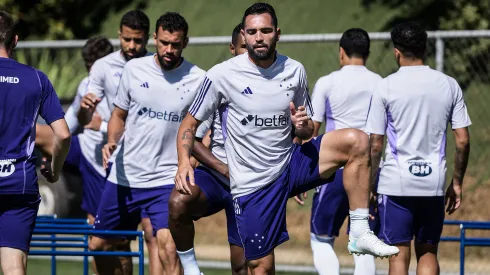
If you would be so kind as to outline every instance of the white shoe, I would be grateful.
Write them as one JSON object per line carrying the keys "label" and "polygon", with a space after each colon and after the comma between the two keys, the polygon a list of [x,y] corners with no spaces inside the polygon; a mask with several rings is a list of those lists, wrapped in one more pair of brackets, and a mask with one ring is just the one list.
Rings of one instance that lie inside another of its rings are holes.
{"label": "white shoe", "polygon": [[386,244],[377,237],[376,237],[372,231],[367,231],[357,238],[349,237],[348,250],[350,254],[362,255],[366,254],[371,255],[375,257],[387,258],[391,256],[396,255],[401,251],[395,246],[391,246]]}

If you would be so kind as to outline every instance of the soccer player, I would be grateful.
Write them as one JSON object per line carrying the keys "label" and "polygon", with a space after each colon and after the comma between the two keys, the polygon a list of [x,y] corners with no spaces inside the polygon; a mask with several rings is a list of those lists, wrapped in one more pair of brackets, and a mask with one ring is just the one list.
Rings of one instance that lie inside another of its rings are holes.
{"label": "soccer player", "polygon": [[[87,40],[82,49],[82,57],[88,72],[96,60],[105,56],[113,52],[114,48],[109,40],[101,35]],[[75,135],[82,132],[79,125],[77,115],[80,105],[81,100],[86,93],[89,80],[89,76],[83,78],[78,87],[77,92],[70,107],[66,110],[65,119],[71,134]],[[51,159],[52,151],[51,153],[53,133],[48,125],[40,124],[36,124],[36,147],[38,147],[46,158]],[[92,138],[96,136],[102,137],[102,133],[94,132],[100,130],[107,132],[107,122],[102,121],[100,115],[96,112],[93,117],[91,122],[84,127],[89,130],[83,133]],[[87,155],[96,150],[89,150],[79,153],[74,153],[78,156],[68,157],[68,159],[81,159],[82,154]],[[89,220],[93,221],[93,215],[96,212],[87,210],[87,203],[82,202],[82,207],[89,215]],[[72,138],[72,143],[78,143],[78,139],[83,135]],[[81,146],[73,144],[69,147],[73,150]],[[93,142],[94,147],[102,141],[100,137],[97,141]],[[88,173],[96,176],[97,174],[89,172],[95,169],[91,168]],[[82,172],[82,177],[84,177],[86,172]],[[105,171],[100,175],[105,177]],[[92,158],[96,164],[96,158]],[[77,169],[79,165],[74,165]],[[97,210],[97,205],[94,209]],[[86,195],[92,195],[88,193]]]}
{"label": "soccer player", "polygon": [[[81,81],[78,87],[74,100],[66,112],[65,118],[72,136],[70,150],[66,159],[64,168],[72,169],[80,171],[83,185],[82,194],[82,203],[81,207],[87,214],[89,224],[93,224],[94,219],[103,189],[107,173],[102,166],[102,158],[100,149],[106,139],[107,123],[102,120],[99,114],[95,112],[90,123],[86,125],[84,130],[79,126],[77,115],[80,105],[81,100],[86,93],[89,80],[88,76]],[[114,52],[113,46],[107,38],[99,36],[88,40],[82,49],[82,56],[86,67],[89,72],[95,61]],[[52,140],[53,133],[48,125],[40,124],[36,124],[36,145],[41,151],[46,159],[51,159],[52,153]],[[107,111],[107,105],[104,101],[98,108],[102,112]],[[94,261],[92,261],[92,269],[96,273],[96,266]]]}
{"label": "soccer player", "polygon": [[358,129],[341,129],[324,134],[300,146],[292,144],[291,127],[295,125],[295,136],[302,140],[311,139],[313,132],[313,123],[305,70],[299,62],[277,53],[275,49],[280,34],[274,9],[269,4],[257,3],[245,10],[242,22],[242,32],[248,52],[214,66],[207,74],[203,87],[182,123],[178,135],[179,168],[175,178],[177,190],[185,194],[192,194],[189,185],[195,185],[194,174],[189,162],[196,130],[201,121],[208,119],[223,101],[228,105],[225,146],[230,176],[231,192],[233,196],[237,225],[248,263],[254,274],[274,274],[274,248],[289,239],[286,227],[286,205],[288,198],[325,183],[340,167],[344,166],[344,185],[349,197],[351,224],[349,250],[354,253],[388,256],[398,253],[398,249],[384,244],[370,230],[368,222],[369,214],[370,177],[369,144],[368,136]]}
{"label": "soccer player", "polygon": [[[387,136],[385,159],[380,175],[378,189],[378,210],[381,222],[379,236],[388,244],[396,245],[400,250],[400,255],[389,260],[389,274],[408,274],[411,252],[411,241],[415,235],[415,254],[417,258],[417,274],[440,274],[437,256],[438,245],[443,228],[445,201],[447,205],[446,212],[451,214],[461,206],[462,185],[470,151],[468,127],[471,123],[464,101],[462,91],[455,79],[424,65],[427,41],[427,33],[418,23],[409,22],[396,25],[391,33],[396,62],[400,66],[399,70],[381,81],[374,93],[365,131],[371,134],[371,153],[373,169],[377,169],[381,158],[384,134]],[[446,192],[446,201],[444,195],[444,190],[446,175],[446,137],[448,122],[451,123],[456,145],[454,173]]]}
{"label": "soccer player", "polygon": [[[95,62],[90,72],[89,78],[89,82],[86,95],[82,98],[81,107],[78,114],[79,121],[81,125],[86,127],[97,118],[97,113],[101,117],[102,121],[99,131],[104,133],[102,141],[93,141],[80,139],[80,147],[90,150],[93,162],[98,171],[105,173],[105,169],[102,164],[102,157],[101,150],[103,143],[107,142],[107,125],[113,108],[113,104],[124,66],[129,60],[150,55],[147,51],[146,47],[149,36],[149,19],[146,14],[139,10],[133,10],[124,14],[121,20],[119,28],[119,38],[121,45],[121,50],[113,53]],[[156,238],[153,237],[151,223],[145,211],[143,211],[141,221],[145,235],[145,241],[148,248],[150,261],[149,260],[150,274],[162,274],[163,270],[159,259]],[[119,264],[117,260],[107,260],[111,257],[103,256],[98,261],[96,256],[96,264],[107,266],[107,269],[112,269],[111,264]],[[125,244],[114,245],[114,249],[119,250],[129,251],[129,242]],[[105,179],[100,183],[97,184],[102,187],[97,190],[98,198],[102,194],[105,183]],[[95,206],[95,213],[98,206],[98,202]],[[125,260],[131,260],[129,257]]]}
{"label": "soccer player", "polygon": [[[132,60],[125,66],[114,104],[115,106],[109,122],[107,143],[103,149],[103,158],[105,166],[114,152],[114,162],[104,190],[98,210],[94,228],[102,230],[136,230],[141,212],[145,211],[149,217],[157,239],[159,255],[165,274],[180,274],[181,269],[174,242],[168,228],[168,206],[170,194],[174,186],[173,178],[177,170],[177,152],[175,142],[179,125],[193,100],[206,72],[182,58],[182,53],[188,42],[188,24],[179,13],[167,12],[157,20],[154,36],[157,51],[155,55]],[[91,250],[103,250],[108,241],[99,237],[94,237],[90,243]],[[123,269],[124,274],[132,274],[131,260]],[[119,143],[121,148],[115,153]]]}
{"label": "soccer player", "polygon": [[[344,32],[340,40],[339,58],[341,69],[319,79],[314,88],[312,98],[312,103],[314,114],[312,118],[315,128],[313,136],[317,136],[322,123],[326,120],[326,133],[337,129],[352,128],[364,130],[372,95],[377,83],[382,79],[379,75],[370,71],[365,67],[370,51],[370,39],[368,34],[364,29],[353,28]],[[349,200],[343,184],[343,168],[337,171],[333,182],[318,187],[313,198],[311,221],[311,246],[314,258],[314,265],[320,275],[335,274],[340,274],[340,265],[333,248],[335,237],[339,236],[339,231],[345,219],[349,214]],[[355,265],[355,275],[366,275],[375,274],[375,263],[373,255],[364,255],[358,256],[354,255]],[[375,223],[370,221],[373,232]]]}
{"label": "soccer player", "polygon": [[45,74],[40,71],[26,65],[21,64],[10,58],[18,40],[15,30],[15,22],[10,14],[0,10],[0,159],[0,259],[3,275],[26,275],[27,258],[40,200],[35,163],[37,158],[33,155],[35,139],[35,124],[39,113],[54,132],[51,165],[42,164],[41,171],[42,175],[51,183],[58,181],[63,165],[69,149],[71,137],[59,100],[51,83]]}
{"label": "soccer player", "polygon": [[[226,127],[226,119],[227,105],[222,105],[212,114],[208,120],[199,127],[193,151],[194,156],[202,165],[195,168],[196,186],[191,187],[192,195],[180,194],[175,188],[172,192],[169,205],[169,225],[185,275],[200,275],[201,273],[198,267],[193,246],[194,234],[195,234],[193,220],[212,215],[225,208],[227,219],[228,240],[230,244],[230,251],[232,274],[247,274],[248,269],[245,261],[244,252],[237,229],[232,197],[230,193],[228,170],[226,163],[226,155],[224,144],[223,128]],[[233,57],[247,52],[240,35],[241,27],[239,23],[233,31],[230,51]],[[201,142],[207,130],[211,129],[209,149]]]}

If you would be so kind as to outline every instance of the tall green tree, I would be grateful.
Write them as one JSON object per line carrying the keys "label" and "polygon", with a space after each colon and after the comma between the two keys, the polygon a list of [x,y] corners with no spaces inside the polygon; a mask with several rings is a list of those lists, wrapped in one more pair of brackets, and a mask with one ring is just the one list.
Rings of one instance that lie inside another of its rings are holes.
{"label": "tall green tree", "polygon": [[[396,23],[412,20],[416,21],[423,25],[427,30],[488,30],[490,26],[490,1],[478,0],[361,0],[364,6],[367,10],[375,3],[380,3],[394,9],[398,10],[397,15],[384,26],[382,30],[390,30]],[[445,39],[445,71],[459,80],[461,84],[468,85],[473,81],[490,82],[489,74],[490,70],[490,38],[454,38],[456,39]]]}
{"label": "tall green tree", "polygon": [[106,19],[108,14],[112,11],[119,11],[123,9],[136,7],[142,9],[146,7],[146,1],[142,0],[0,0],[0,8],[12,14],[17,22],[17,30],[22,39],[84,39],[100,31],[101,23]]}

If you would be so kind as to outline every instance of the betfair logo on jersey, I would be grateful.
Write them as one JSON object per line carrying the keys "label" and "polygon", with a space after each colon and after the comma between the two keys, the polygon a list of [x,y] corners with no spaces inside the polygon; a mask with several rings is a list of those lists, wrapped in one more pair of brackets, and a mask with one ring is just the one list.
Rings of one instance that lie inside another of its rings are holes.
{"label": "betfair logo on jersey", "polygon": [[0,82],[3,83],[10,83],[15,84],[19,83],[19,79],[18,77],[4,76],[0,76]]}
{"label": "betfair logo on jersey", "polygon": [[290,122],[290,118],[289,116],[279,115],[274,115],[271,117],[260,117],[257,115],[248,115],[248,116],[242,119],[241,121],[242,125],[248,125],[249,123],[255,126],[260,127],[268,127],[287,126]]}
{"label": "betfair logo on jersey", "polygon": [[149,118],[173,122],[180,122],[183,120],[184,116],[183,114],[180,114],[172,112],[166,112],[168,111],[161,112],[153,110],[149,108],[144,107],[138,111],[138,115],[141,116],[145,116]]}
{"label": "betfair logo on jersey", "polygon": [[429,162],[425,162],[421,161],[423,162],[410,162],[409,171],[409,172],[415,176],[420,177],[424,177],[429,175],[432,173],[432,169]]}

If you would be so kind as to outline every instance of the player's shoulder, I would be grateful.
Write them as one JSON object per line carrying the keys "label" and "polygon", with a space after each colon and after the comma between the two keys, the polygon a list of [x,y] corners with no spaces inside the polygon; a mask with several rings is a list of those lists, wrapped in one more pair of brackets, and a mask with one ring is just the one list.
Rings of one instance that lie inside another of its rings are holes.
{"label": "player's shoulder", "polygon": [[237,56],[224,61],[215,65],[209,69],[206,73],[207,78],[211,79],[211,80],[215,81],[223,77],[225,77],[230,74],[229,73],[230,69],[234,70],[238,67],[239,67],[242,62],[240,60],[244,54]]}
{"label": "player's shoulder", "polygon": [[383,77],[377,73],[372,71],[368,69],[367,68],[366,72],[368,76],[374,80],[379,81],[383,79]]}
{"label": "player's shoulder", "polygon": [[277,53],[277,58],[276,62],[278,66],[282,66],[283,63],[285,68],[286,69],[298,70],[302,72],[306,72],[304,65],[300,62],[288,56]]}
{"label": "player's shoulder", "polygon": [[89,83],[89,76],[87,76],[83,78],[79,84],[78,87],[77,91],[79,95],[84,96],[86,94]]}
{"label": "player's shoulder", "polygon": [[204,76],[206,73],[207,72],[195,64],[191,62],[186,59],[184,59],[182,65],[186,71],[188,71],[190,75],[195,75],[199,77]]}
{"label": "player's shoulder", "polygon": [[101,58],[97,59],[94,63],[92,67],[98,67],[110,65],[118,61],[121,61],[123,58],[120,51],[115,51]]}

